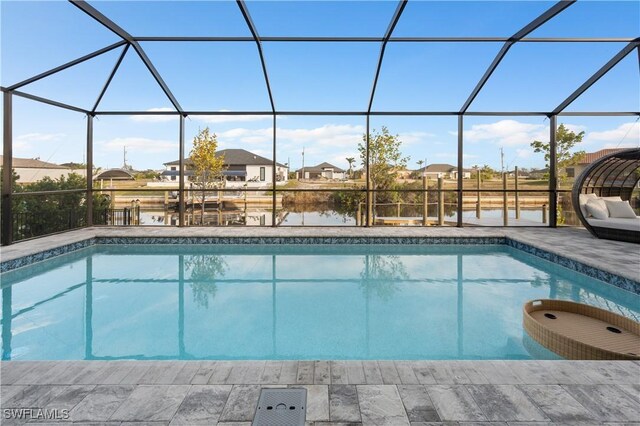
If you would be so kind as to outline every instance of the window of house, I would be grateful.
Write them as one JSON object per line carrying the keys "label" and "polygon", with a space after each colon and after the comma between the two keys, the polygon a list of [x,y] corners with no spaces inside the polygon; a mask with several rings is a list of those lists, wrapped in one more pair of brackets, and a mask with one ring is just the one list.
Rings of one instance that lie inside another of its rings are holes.
{"label": "window of house", "polygon": [[172,166],[171,169],[173,171],[177,170],[178,169],[174,166]]}
{"label": "window of house", "polygon": [[266,172],[265,167],[260,167],[260,181],[265,181],[266,179],[266,175],[265,177]]}

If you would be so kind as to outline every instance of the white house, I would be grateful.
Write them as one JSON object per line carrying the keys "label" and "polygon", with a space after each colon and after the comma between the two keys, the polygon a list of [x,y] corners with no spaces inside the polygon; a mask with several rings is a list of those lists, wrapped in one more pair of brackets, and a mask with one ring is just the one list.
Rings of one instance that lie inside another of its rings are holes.
{"label": "white house", "polygon": [[[217,151],[215,155],[224,157],[224,169],[222,174],[225,178],[227,188],[242,187],[246,186],[258,188],[271,185],[273,166],[273,161],[266,158],[242,149],[226,149]],[[161,178],[166,182],[175,182],[177,187],[180,172],[179,167],[179,160],[164,163],[165,169],[161,174]],[[276,162],[276,184],[285,183],[288,179],[288,166]],[[184,174],[186,186],[193,178],[192,163],[190,159],[184,159],[185,170]]]}
{"label": "white house", "polygon": [[[26,184],[33,183],[41,180],[46,177],[53,179],[59,179],[64,176],[66,178],[71,174],[77,174],[81,176],[86,176],[86,169],[82,167],[71,167],[45,162],[38,159],[18,158],[13,156],[12,163],[12,168],[19,177],[16,183]],[[4,157],[0,154],[0,166]]]}
{"label": "white house", "polygon": [[[445,179],[457,179],[458,175],[458,170],[455,166],[448,164],[431,164],[427,166],[417,170],[417,172],[422,176],[426,176],[430,178],[439,178],[441,177]],[[463,169],[463,179],[471,179],[471,171],[468,169]]]}
{"label": "white house", "polygon": [[324,162],[315,166],[311,166],[302,168],[296,171],[296,177],[299,179],[333,179],[342,180],[346,178],[346,171],[338,167],[326,162]]}

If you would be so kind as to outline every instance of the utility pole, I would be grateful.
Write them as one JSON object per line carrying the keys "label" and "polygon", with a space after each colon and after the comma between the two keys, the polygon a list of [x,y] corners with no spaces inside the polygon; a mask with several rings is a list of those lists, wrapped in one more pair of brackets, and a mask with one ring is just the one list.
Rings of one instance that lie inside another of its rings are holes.
{"label": "utility pole", "polygon": [[126,156],[127,151],[126,150],[126,145],[124,145],[123,148],[123,169],[125,170],[127,169]]}
{"label": "utility pole", "polygon": [[305,169],[304,156],[304,147],[303,145],[302,156],[302,173],[300,179],[301,180],[305,178],[305,174],[304,167]]}
{"label": "utility pole", "polygon": [[503,147],[500,147],[501,165],[501,172],[504,173],[504,152]]}

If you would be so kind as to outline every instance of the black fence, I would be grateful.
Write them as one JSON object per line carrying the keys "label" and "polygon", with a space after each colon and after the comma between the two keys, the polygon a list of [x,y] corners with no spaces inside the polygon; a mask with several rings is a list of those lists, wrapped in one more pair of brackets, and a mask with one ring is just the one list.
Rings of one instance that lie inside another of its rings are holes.
{"label": "black fence", "polygon": [[106,209],[95,211],[94,209],[93,221],[95,225],[125,226],[136,225],[140,224],[140,207],[136,206],[135,207],[116,209]]}
{"label": "black fence", "polygon": [[40,236],[82,227],[86,225],[86,210],[58,210],[53,214],[44,215],[40,213],[28,212],[19,212],[13,214],[13,240],[16,241]]}

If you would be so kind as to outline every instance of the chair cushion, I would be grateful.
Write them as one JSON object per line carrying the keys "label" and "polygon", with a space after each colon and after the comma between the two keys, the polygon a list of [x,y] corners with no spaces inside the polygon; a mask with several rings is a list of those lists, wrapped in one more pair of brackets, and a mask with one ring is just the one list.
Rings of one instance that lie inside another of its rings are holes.
{"label": "chair cushion", "polygon": [[604,200],[594,199],[589,200],[585,206],[588,213],[595,218],[603,220],[609,218],[609,212],[606,204]]}
{"label": "chair cushion", "polygon": [[636,218],[636,215],[633,209],[630,205],[628,201],[620,201],[604,200],[607,208],[609,212],[609,217],[614,218]]}
{"label": "chair cushion", "polygon": [[588,202],[588,201],[594,199],[592,200],[598,199],[597,195],[593,193],[588,193],[590,194],[579,194],[579,202],[580,208],[584,217],[589,217],[589,213],[586,210],[585,206]]}

